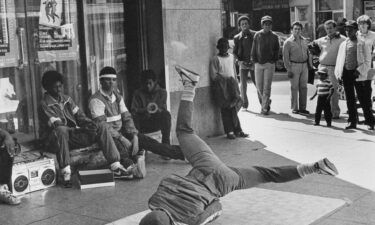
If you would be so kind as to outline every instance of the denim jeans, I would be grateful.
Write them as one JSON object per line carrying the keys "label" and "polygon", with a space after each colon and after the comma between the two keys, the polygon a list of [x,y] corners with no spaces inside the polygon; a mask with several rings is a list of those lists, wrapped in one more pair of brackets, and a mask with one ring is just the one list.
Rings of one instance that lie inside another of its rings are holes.
{"label": "denim jeans", "polygon": [[291,63],[291,72],[293,73],[293,77],[290,79],[291,85],[291,109],[294,110],[306,110],[307,94],[307,90],[308,70],[307,63]]}
{"label": "denim jeans", "polygon": [[80,129],[64,126],[60,126],[55,128],[48,139],[47,148],[46,150],[52,152],[56,153],[57,158],[60,168],[63,168],[70,165],[70,149],[81,148],[86,147],[93,144],[93,143],[98,142],[100,148],[103,152],[104,157],[105,157],[109,164],[120,160],[120,155],[118,150],[112,137],[109,126],[105,122],[101,122],[103,123],[98,124],[98,129],[96,130],[96,134],[86,132]]}
{"label": "denim jeans", "polygon": [[[254,84],[255,88],[256,87],[256,83],[254,70],[246,69],[240,69],[240,76],[241,84],[240,82],[241,88],[241,95],[243,102],[243,107],[246,108],[247,108],[249,104],[247,94],[247,86],[248,76],[249,72],[250,74],[251,79]],[[259,92],[257,93],[259,102],[261,103],[261,97],[259,93]]]}
{"label": "denim jeans", "polygon": [[273,63],[267,63],[263,64],[255,63],[255,77],[257,89],[259,93],[262,97],[262,112],[266,112],[269,111],[270,103],[271,89],[272,81],[275,69],[275,64]]}
{"label": "denim jeans", "polygon": [[[192,128],[193,102],[181,100],[180,104],[177,119],[176,131],[180,146],[187,160],[189,161],[193,168],[189,173],[188,176],[196,178],[199,182],[203,182],[208,189],[216,196],[223,196],[235,190],[250,188],[262,183],[271,182],[285,182],[300,178],[296,166],[289,166],[270,168],[260,167],[238,168],[231,168],[227,166],[219,159],[208,145],[200,138],[195,134]],[[204,176],[202,179],[202,173]]]}

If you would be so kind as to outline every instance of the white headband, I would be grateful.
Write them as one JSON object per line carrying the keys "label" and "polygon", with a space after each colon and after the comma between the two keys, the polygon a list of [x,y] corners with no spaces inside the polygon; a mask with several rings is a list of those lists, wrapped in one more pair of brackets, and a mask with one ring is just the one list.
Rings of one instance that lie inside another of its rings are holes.
{"label": "white headband", "polygon": [[99,78],[117,78],[117,75],[115,74],[102,74],[104,75],[100,75]]}

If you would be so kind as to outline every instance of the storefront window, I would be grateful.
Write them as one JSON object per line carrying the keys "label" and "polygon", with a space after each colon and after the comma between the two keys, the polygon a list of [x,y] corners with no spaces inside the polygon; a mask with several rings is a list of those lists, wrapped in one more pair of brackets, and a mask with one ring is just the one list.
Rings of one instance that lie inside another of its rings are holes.
{"label": "storefront window", "polygon": [[120,92],[127,96],[126,89],[126,58],[125,47],[124,16],[124,1],[118,0],[87,0],[84,5],[85,26],[86,42],[86,52],[88,68],[89,86],[93,94],[99,87],[98,75],[100,70],[105,66],[110,66],[115,68],[118,74],[118,88]]}
{"label": "storefront window", "polygon": [[343,0],[329,0],[331,1],[323,0],[318,0],[317,3],[317,8],[319,11],[332,10],[342,10],[343,8]]}

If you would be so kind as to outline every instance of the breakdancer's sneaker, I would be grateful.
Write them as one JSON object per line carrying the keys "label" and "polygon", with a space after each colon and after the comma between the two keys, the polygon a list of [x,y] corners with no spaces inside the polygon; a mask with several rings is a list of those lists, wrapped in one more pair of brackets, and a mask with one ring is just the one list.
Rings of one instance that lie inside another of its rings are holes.
{"label": "breakdancer's sneaker", "polygon": [[145,152],[144,150],[140,150],[138,153],[137,158],[137,162],[134,166],[132,170],[134,177],[139,178],[144,178],[146,176],[147,170],[146,172],[145,157]]}
{"label": "breakdancer's sneaker", "polygon": [[183,85],[187,84],[185,83],[190,83],[194,86],[198,83],[200,75],[183,67],[179,65],[175,65],[175,68],[176,70],[179,74],[181,78]]}
{"label": "breakdancer's sneaker", "polygon": [[21,200],[10,192],[9,190],[0,190],[0,203],[4,203],[10,205],[17,205],[21,203]]}
{"label": "breakdancer's sneaker", "polygon": [[322,174],[327,175],[335,176],[338,175],[338,172],[334,164],[331,162],[326,158],[325,158],[321,160],[317,161],[314,166],[317,170],[318,168],[318,173]]}

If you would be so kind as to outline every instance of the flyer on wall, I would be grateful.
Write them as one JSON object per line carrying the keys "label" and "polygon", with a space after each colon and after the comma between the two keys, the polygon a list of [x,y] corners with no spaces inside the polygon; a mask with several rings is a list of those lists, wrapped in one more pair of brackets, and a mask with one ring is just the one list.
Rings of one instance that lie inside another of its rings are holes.
{"label": "flyer on wall", "polygon": [[16,31],[16,25],[14,1],[0,0],[0,68],[10,67],[14,67],[18,65],[18,51]]}
{"label": "flyer on wall", "polygon": [[70,17],[70,7],[69,0],[41,0],[39,21],[38,38],[38,58],[39,62],[63,61],[76,60],[78,56],[78,46],[76,36],[75,34],[76,24],[69,22],[71,21],[76,21]]}

